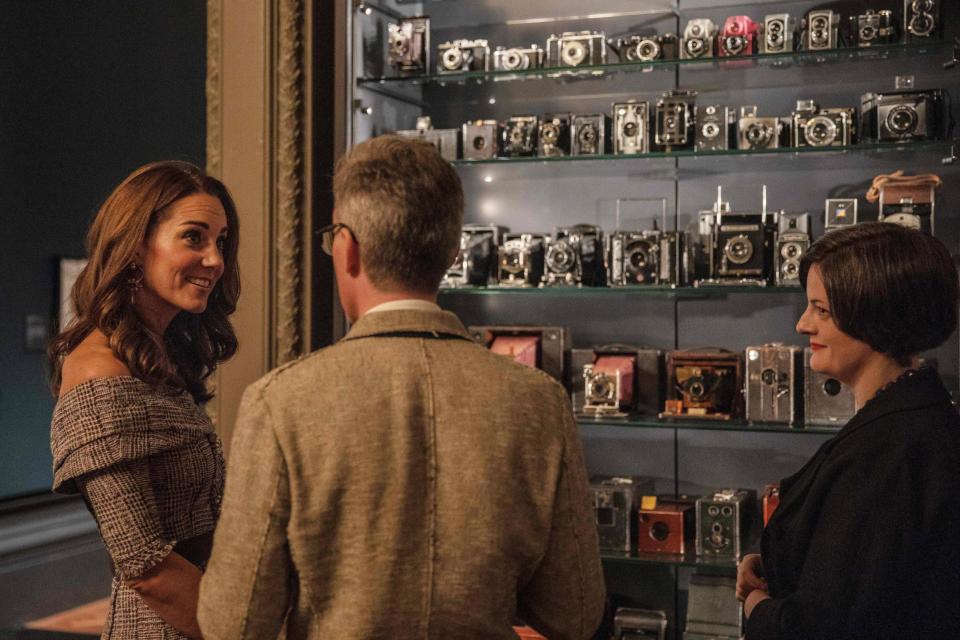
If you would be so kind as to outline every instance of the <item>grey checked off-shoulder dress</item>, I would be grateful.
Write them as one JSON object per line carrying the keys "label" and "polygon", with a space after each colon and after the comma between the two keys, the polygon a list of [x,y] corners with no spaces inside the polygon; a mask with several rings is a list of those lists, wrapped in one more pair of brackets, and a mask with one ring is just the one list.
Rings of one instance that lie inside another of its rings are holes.
{"label": "grey checked off-shoulder dress", "polygon": [[173,396],[130,376],[91,379],[65,392],[56,404],[51,427],[51,442],[54,464],[54,490],[63,493],[82,493],[95,518],[114,567],[110,610],[102,638],[114,639],[165,640],[185,637],[163,621],[123,580],[140,576],[167,556],[177,543],[211,532],[215,528],[223,492],[224,464],[220,442],[208,417],[186,392]]}

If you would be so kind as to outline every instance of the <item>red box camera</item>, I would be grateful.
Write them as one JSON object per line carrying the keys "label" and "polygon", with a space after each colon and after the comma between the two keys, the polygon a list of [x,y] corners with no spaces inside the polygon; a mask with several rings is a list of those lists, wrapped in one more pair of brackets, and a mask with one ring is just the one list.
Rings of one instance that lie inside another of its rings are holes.
{"label": "red box camera", "polygon": [[687,544],[692,542],[695,536],[695,518],[693,506],[689,504],[677,503],[658,503],[653,509],[638,509],[637,546],[638,551],[677,554],[683,554],[687,549]]}

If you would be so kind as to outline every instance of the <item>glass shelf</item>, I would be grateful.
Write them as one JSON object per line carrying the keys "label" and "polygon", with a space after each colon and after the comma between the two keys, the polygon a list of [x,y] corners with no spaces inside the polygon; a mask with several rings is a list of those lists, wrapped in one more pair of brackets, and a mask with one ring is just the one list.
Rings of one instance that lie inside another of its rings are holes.
{"label": "glass shelf", "polygon": [[844,153],[872,154],[879,153],[940,150],[948,154],[952,143],[942,140],[929,141],[864,143],[843,146],[823,147],[787,147],[753,150],[735,149],[708,151],[698,151],[694,149],[685,149],[667,152],[655,152],[627,155],[618,155],[610,154],[590,156],[526,157],[497,158],[478,160],[456,160],[451,162],[456,166],[466,166],[511,163],[597,162],[626,162],[639,159],[662,158],[706,158],[724,156],[756,156],[779,155],[797,156]]}
{"label": "glass shelf", "polygon": [[758,55],[740,58],[673,59],[647,62],[620,62],[572,68],[562,67],[545,68],[511,71],[498,70],[451,73],[434,73],[415,76],[390,76],[357,78],[358,85],[368,88],[378,85],[414,85],[433,84],[441,86],[473,80],[478,83],[545,79],[567,81],[596,79],[618,74],[651,72],[657,70],[674,70],[678,68],[712,68],[722,70],[742,70],[758,66],[781,68],[796,66],[813,66],[835,62],[870,60],[886,60],[942,53],[947,56],[944,62],[952,58],[952,43],[938,40],[927,43],[903,43],[861,48],[842,48],[823,51],[805,51]]}
{"label": "glass shelf", "polygon": [[683,554],[674,554],[630,551],[632,552],[620,552],[605,550],[600,553],[603,562],[620,563],[679,566],[688,567],[707,567],[727,569],[735,572],[738,560],[731,557],[699,556],[692,550]]}
{"label": "glass shelf", "polygon": [[792,427],[786,424],[766,423],[750,423],[740,420],[732,420],[728,421],[673,418],[660,419],[652,415],[635,415],[622,418],[614,417],[595,417],[584,415],[576,415],[577,423],[583,427],[601,426],[606,427],[698,430],[775,433],[819,435],[836,435],[841,428],[811,425],[799,427]]}
{"label": "glass shelf", "polygon": [[497,296],[538,296],[581,297],[604,296],[610,297],[623,296],[644,296],[658,298],[683,299],[696,299],[722,297],[731,294],[797,295],[803,293],[803,288],[797,287],[731,285],[729,286],[717,285],[694,287],[690,286],[678,287],[655,285],[645,286],[601,287],[555,287],[533,288],[491,287],[472,287],[440,288],[440,295]]}

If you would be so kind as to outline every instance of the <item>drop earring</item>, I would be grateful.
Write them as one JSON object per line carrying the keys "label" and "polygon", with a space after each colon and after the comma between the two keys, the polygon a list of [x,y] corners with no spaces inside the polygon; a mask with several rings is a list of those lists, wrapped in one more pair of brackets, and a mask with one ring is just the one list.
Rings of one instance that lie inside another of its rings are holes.
{"label": "drop earring", "polygon": [[129,265],[127,270],[126,281],[130,291],[130,297],[131,303],[134,303],[136,293],[143,288],[144,273],[143,268],[139,265],[133,263]]}

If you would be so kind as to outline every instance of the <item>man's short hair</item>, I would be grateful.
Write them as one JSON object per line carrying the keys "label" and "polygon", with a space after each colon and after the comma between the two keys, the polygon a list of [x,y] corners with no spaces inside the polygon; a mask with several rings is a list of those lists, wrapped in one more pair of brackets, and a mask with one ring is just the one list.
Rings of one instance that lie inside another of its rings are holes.
{"label": "man's short hair", "polygon": [[464,197],[459,176],[433,145],[423,141],[392,135],[383,135],[358,144],[339,161],[334,178],[334,196],[338,219],[352,230],[359,245],[361,262],[373,284],[383,291],[400,290],[434,292],[458,249],[463,217]]}
{"label": "man's short hair", "polygon": [[890,223],[872,222],[829,232],[813,244],[801,261],[800,280],[805,288],[810,267],[818,265],[824,284],[832,317],[841,331],[867,344],[875,351],[886,354],[904,366],[917,354],[940,345],[950,337],[957,327],[960,290],[957,270],[948,250],[942,242],[927,234]]}

